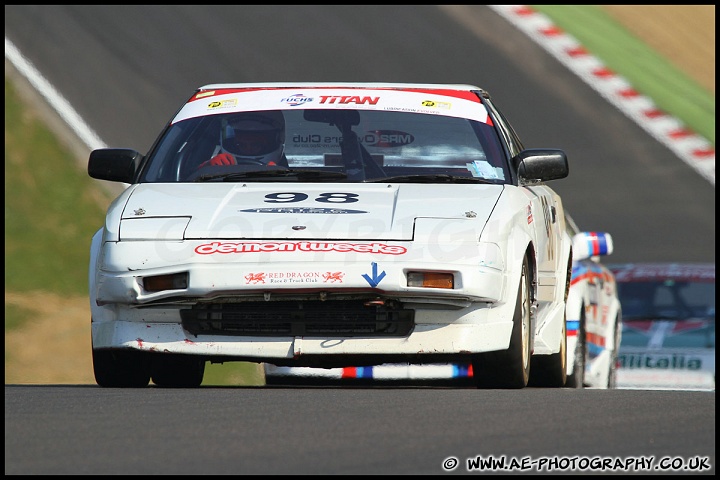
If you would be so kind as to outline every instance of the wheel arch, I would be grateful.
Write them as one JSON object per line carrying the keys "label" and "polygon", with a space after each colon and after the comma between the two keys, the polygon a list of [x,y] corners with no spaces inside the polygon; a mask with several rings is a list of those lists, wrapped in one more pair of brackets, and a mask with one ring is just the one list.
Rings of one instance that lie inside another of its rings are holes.
{"label": "wheel arch", "polygon": [[103,237],[103,228],[101,228],[96,231],[91,240],[89,260],[88,279],[88,289],[91,313],[91,318],[93,312],[98,308],[95,301],[96,295],[96,289],[97,267],[101,253]]}

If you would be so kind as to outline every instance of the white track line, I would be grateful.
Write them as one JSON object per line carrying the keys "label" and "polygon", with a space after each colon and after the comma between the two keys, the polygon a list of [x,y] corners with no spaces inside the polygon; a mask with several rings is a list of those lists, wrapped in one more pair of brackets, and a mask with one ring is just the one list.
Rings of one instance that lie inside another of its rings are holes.
{"label": "white track line", "polygon": [[39,72],[20,52],[9,39],[5,36],[5,58],[10,61],[13,65],[46,100],[61,117],[66,124],[71,128],[82,142],[91,150],[102,148],[106,148],[106,144],[99,137],[87,124],[71,105]]}

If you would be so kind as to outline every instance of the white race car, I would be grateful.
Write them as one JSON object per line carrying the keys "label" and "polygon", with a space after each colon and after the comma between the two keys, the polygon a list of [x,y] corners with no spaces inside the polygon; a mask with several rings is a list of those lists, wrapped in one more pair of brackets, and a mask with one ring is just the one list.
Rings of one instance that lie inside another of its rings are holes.
{"label": "white race car", "polygon": [[209,84],[198,89],[172,118],[146,156],[130,149],[102,149],[91,152],[88,167],[90,177],[128,184],[109,207],[105,224],[92,238],[89,274],[94,374],[98,384],[105,387],[142,387],[152,383],[166,387],[195,387],[201,385],[206,362],[247,361],[285,366],[338,367],[403,362],[414,364],[446,362],[472,364],[477,387],[522,388],[528,385],[562,387],[567,373],[565,305],[570,285],[572,245],[560,196],[544,182],[568,176],[567,156],[559,149],[527,149],[485,90],[470,85],[357,83]]}
{"label": "white race car", "polygon": [[600,258],[613,253],[613,243],[611,235],[605,232],[581,232],[569,216],[566,222],[573,239],[573,270],[570,291],[567,303],[568,341],[568,376],[566,386],[577,388],[585,386],[597,388],[616,388],[618,348],[621,339],[622,323],[622,311],[614,275],[608,267],[600,262]]}
{"label": "white race car", "polygon": [[[618,347],[620,339],[622,321],[620,303],[613,273],[599,260],[613,252],[612,236],[607,232],[580,231],[573,219],[566,213],[566,225],[573,240],[573,262],[571,282],[566,308],[567,326],[567,376],[566,387],[575,388],[591,387],[596,388],[615,388],[616,383]],[[356,383],[367,384],[418,383],[463,385],[474,377],[472,364],[434,364],[412,365],[406,363],[359,367],[351,366],[329,369],[306,367],[292,367],[264,364],[266,384],[331,384]]]}

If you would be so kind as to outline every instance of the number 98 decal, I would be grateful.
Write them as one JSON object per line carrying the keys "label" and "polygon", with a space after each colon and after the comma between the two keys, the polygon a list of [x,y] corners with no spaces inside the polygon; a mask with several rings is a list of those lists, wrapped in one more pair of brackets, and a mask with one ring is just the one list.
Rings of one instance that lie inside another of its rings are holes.
{"label": "number 98 decal", "polygon": [[[330,193],[322,193],[314,199],[315,202],[326,203],[351,203],[358,202],[358,194],[353,193],[335,192]],[[280,193],[273,193],[265,195],[265,203],[288,203],[301,202],[309,198],[308,194],[296,192],[284,192]]]}

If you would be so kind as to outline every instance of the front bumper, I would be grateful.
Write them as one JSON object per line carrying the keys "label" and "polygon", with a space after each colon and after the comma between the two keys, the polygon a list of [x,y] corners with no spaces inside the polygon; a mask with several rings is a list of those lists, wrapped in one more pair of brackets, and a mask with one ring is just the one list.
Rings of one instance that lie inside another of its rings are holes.
{"label": "front bumper", "polygon": [[411,334],[406,337],[263,337],[259,336],[233,337],[222,335],[190,335],[180,324],[170,323],[145,324],[136,322],[118,321],[92,324],[93,349],[114,348],[130,348],[150,352],[160,352],[197,355],[216,361],[247,361],[272,363],[278,365],[311,366],[334,366],[385,363],[393,359],[417,362],[435,362],[445,358],[462,359],[476,353],[508,349],[512,325],[512,320],[475,324],[417,324]]}
{"label": "front bumper", "polygon": [[[431,256],[407,243],[379,248],[380,254],[362,250],[366,244],[351,244],[357,252],[279,253],[233,253],[214,256],[190,254],[202,247],[199,242],[165,243],[161,252],[153,242],[105,242],[91,282],[91,299],[93,348],[129,348],[290,365],[317,365],[362,356],[364,361],[385,363],[392,356],[402,357],[459,356],[508,348],[515,305],[515,288],[508,289],[509,278],[499,248],[493,244],[464,244],[447,251],[435,249]],[[408,286],[408,271],[450,272],[455,280],[451,289]],[[154,292],[145,290],[145,277],[187,272],[187,287]],[[407,252],[401,256],[387,253],[402,247]],[[362,305],[376,308],[368,319]],[[357,323],[351,329],[343,330],[350,321]],[[303,313],[313,305],[314,315]],[[282,323],[290,317],[288,329]],[[330,315],[324,310],[333,304]],[[314,357],[331,357],[324,361]]]}
{"label": "front bumper", "polygon": [[[498,246],[490,243],[467,244],[444,251],[439,248],[419,247],[411,242],[400,244],[352,244],[355,248],[364,247],[387,252],[396,250],[405,251],[402,255],[383,253],[334,252],[231,253],[208,255],[193,253],[207,248],[207,242],[106,242],[103,246],[91,292],[97,305],[113,304],[140,305],[166,300],[189,298],[211,298],[226,295],[244,295],[301,291],[367,291],[373,289],[398,295],[465,299],[471,301],[501,302],[505,290],[507,273]],[[407,273],[411,271],[449,272],[454,276],[454,289],[448,290],[408,287]],[[189,278],[187,288],[175,290],[147,291],[143,283],[144,277],[185,272]]]}

